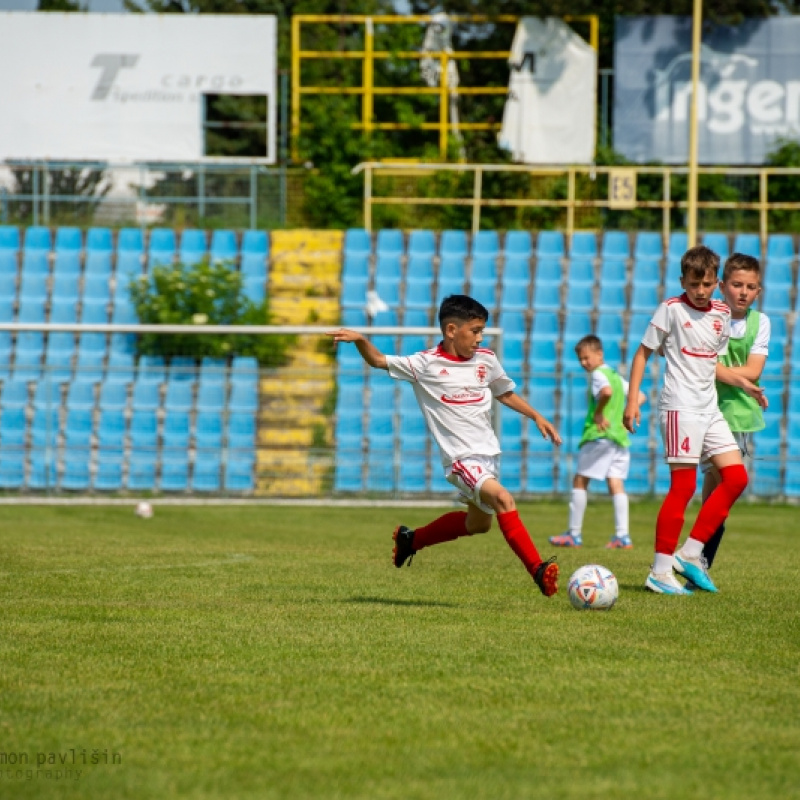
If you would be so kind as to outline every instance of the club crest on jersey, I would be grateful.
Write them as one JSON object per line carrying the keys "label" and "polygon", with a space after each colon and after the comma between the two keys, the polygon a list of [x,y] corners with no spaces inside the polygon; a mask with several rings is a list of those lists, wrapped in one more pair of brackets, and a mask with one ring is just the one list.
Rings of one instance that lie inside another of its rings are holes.
{"label": "club crest on jersey", "polygon": [[720,337],[723,329],[723,325],[721,321],[716,318],[713,322],[713,328],[717,336]]}
{"label": "club crest on jersey", "polygon": [[475,368],[475,374],[477,382],[481,385],[485,385],[488,379],[488,368],[486,364],[482,363],[478,363]]}

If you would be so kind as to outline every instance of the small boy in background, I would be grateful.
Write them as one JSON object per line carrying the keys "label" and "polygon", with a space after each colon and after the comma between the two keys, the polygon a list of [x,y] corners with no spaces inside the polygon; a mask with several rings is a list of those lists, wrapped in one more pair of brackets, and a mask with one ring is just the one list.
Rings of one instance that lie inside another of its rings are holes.
{"label": "small boy in background", "polygon": [[[720,357],[720,363],[756,384],[763,371],[769,350],[771,324],[767,315],[750,307],[761,294],[761,271],[758,259],[735,252],[726,260],[719,289],[731,311],[731,330],[727,354]],[[766,427],[760,403],[741,389],[717,380],[718,405],[746,461],[751,461],[754,453],[753,433]],[[721,481],[719,472],[710,462],[700,466],[704,472],[703,499],[704,503]],[[704,546],[703,553],[709,569],[712,565],[725,529],[724,521]]]}
{"label": "small boy in background", "polygon": [[[613,504],[615,521],[615,534],[605,546],[610,549],[631,549],[632,543],[629,532],[629,501],[623,484],[629,473],[630,458],[628,433],[621,421],[628,391],[628,382],[605,363],[602,342],[596,335],[587,335],[576,344],[575,351],[581,366],[591,375],[588,393],[589,406],[579,447],[578,461],[569,508],[569,530],[562,535],[550,537],[550,543],[559,547],[582,547],[582,526],[588,499],[588,487],[591,479],[606,480]],[[640,392],[639,405],[647,401],[645,395]]]}

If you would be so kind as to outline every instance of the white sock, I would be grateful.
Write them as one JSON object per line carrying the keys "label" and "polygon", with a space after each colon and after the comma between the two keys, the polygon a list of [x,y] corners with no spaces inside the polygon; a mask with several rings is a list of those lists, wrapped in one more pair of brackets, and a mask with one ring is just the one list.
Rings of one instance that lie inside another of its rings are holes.
{"label": "white sock", "polygon": [[617,537],[623,537],[628,535],[629,531],[629,502],[627,494],[623,492],[612,495],[615,519],[615,533]]}
{"label": "white sock", "polygon": [[669,554],[656,553],[654,558],[653,573],[656,574],[671,574],[673,567],[673,556]]}
{"label": "white sock", "polygon": [[583,520],[588,500],[588,492],[584,489],[573,488],[569,508],[569,532],[574,536],[581,537]]}
{"label": "white sock", "polygon": [[688,558],[696,559],[700,557],[703,552],[704,544],[692,538],[688,538],[680,550],[678,551]]}

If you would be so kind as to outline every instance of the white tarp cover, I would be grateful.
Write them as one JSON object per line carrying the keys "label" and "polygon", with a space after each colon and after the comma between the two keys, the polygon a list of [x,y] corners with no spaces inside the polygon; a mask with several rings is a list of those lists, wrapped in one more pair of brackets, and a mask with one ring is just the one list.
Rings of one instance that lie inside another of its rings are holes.
{"label": "white tarp cover", "polygon": [[202,93],[268,95],[268,162],[275,161],[277,25],[275,16],[34,13],[0,13],[0,160],[21,159],[132,161],[191,161],[203,159]]}
{"label": "white tarp cover", "polygon": [[594,162],[597,77],[597,54],[589,44],[558,18],[522,17],[518,23],[509,60],[511,72],[501,131],[498,137],[499,147],[511,151],[514,161],[533,164],[586,164]]}

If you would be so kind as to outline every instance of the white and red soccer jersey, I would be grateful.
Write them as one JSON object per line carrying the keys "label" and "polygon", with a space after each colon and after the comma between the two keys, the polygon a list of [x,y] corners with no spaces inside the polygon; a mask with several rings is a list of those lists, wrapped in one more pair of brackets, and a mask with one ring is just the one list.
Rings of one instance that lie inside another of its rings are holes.
{"label": "white and red soccer jersey", "polygon": [[710,413],[718,410],[715,374],[718,357],[726,353],[730,334],[730,308],[725,304],[714,299],[706,309],[696,308],[684,294],[668,299],[659,305],[642,340],[642,344],[654,350],[662,349],[666,360],[666,373],[659,401],[659,409]]}
{"label": "white and red soccer jersey", "polygon": [[443,466],[449,466],[456,460],[472,455],[496,456],[501,452],[492,424],[492,398],[512,391],[516,385],[506,374],[493,351],[480,347],[472,358],[464,359],[448,354],[439,346],[407,356],[386,356],[389,374],[393,378],[410,382],[429,429],[440,448]]}

